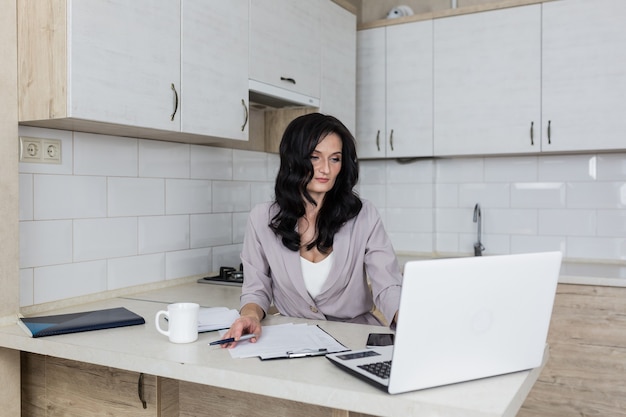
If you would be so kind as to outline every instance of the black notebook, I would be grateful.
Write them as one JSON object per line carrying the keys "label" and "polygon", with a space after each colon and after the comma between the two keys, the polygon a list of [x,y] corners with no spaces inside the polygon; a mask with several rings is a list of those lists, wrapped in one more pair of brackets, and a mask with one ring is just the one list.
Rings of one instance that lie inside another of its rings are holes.
{"label": "black notebook", "polygon": [[21,317],[18,322],[25,331],[32,337],[38,337],[81,332],[134,325],[145,324],[144,318],[134,313],[123,307],[116,308],[65,314],[34,317],[25,318]]}

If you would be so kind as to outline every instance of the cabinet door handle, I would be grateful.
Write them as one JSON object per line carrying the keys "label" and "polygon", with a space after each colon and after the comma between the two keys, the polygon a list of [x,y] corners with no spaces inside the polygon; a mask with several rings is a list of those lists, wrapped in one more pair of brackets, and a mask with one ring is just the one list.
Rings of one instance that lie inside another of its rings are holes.
{"label": "cabinet door handle", "polygon": [[377,133],[376,138],[376,142],[377,150],[380,151],[380,130],[378,130]]}
{"label": "cabinet door handle", "polygon": [[534,146],[534,123],[535,122],[531,121],[530,132],[530,138],[531,146]]}
{"label": "cabinet door handle", "polygon": [[286,81],[291,83],[295,85],[296,83],[295,79],[294,78],[286,77],[281,76],[281,78],[280,76],[281,81]]}
{"label": "cabinet door handle", "polygon": [[170,120],[173,121],[177,112],[179,101],[179,99],[177,91],[173,82],[171,85],[171,88],[174,93],[174,110],[171,116]]}
{"label": "cabinet door handle", "polygon": [[550,120],[548,121],[547,134],[548,140],[548,144],[551,144],[551,122]]}
{"label": "cabinet door handle", "polygon": [[140,373],[138,381],[138,395],[143,407],[143,409],[147,409],[147,403],[144,396],[144,374]]}
{"label": "cabinet door handle", "polygon": [[243,108],[244,106],[245,113],[245,117],[243,125],[241,127],[241,131],[245,131],[244,130],[248,122],[249,117],[249,113],[248,108],[243,98],[241,101]]}
{"label": "cabinet door handle", "polygon": [[392,129],[391,128],[390,136],[389,140],[390,146],[391,151],[394,151],[393,140],[393,134],[394,130]]}

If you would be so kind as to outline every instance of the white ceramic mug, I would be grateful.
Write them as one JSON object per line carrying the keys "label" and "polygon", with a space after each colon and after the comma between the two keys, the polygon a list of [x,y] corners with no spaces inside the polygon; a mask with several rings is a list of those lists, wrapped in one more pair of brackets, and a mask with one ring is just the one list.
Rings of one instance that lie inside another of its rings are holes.
{"label": "white ceramic mug", "polygon": [[[155,324],[156,328],[160,333],[169,337],[170,342],[177,343],[188,343],[196,341],[198,337],[198,319],[199,305],[195,303],[175,303],[167,306],[167,311],[162,310],[157,312],[155,318]],[[160,326],[160,316],[165,316],[168,321],[168,330],[163,330]]]}

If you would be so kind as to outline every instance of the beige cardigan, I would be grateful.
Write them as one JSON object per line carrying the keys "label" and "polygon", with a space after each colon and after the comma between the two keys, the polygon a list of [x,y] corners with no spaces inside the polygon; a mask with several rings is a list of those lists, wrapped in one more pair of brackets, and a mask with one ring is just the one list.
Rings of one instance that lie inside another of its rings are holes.
{"label": "beige cardigan", "polygon": [[[335,258],[333,267],[319,295],[313,300],[307,292],[302,274],[299,252],[287,249],[267,225],[278,210],[270,203],[262,203],[253,208],[249,215],[241,257],[244,269],[244,283],[242,289],[241,306],[253,302],[267,312],[272,302],[281,314],[285,316],[346,321],[359,323],[382,324],[370,313],[375,305],[389,323],[398,309],[402,277],[390,239],[384,229],[379,213],[370,201],[363,200],[363,207],[358,216],[345,224],[335,235],[333,249]],[[366,277],[370,278],[371,288]]]}

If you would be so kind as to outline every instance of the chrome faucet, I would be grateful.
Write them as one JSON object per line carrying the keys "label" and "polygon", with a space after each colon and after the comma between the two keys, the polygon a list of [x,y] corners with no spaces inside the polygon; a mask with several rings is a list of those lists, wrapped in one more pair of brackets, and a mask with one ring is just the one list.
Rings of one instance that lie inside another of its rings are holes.
{"label": "chrome faucet", "polygon": [[474,256],[482,256],[482,252],[486,249],[481,242],[482,217],[480,205],[477,203],[474,208],[473,218],[473,222],[477,224],[477,242],[474,243]]}

